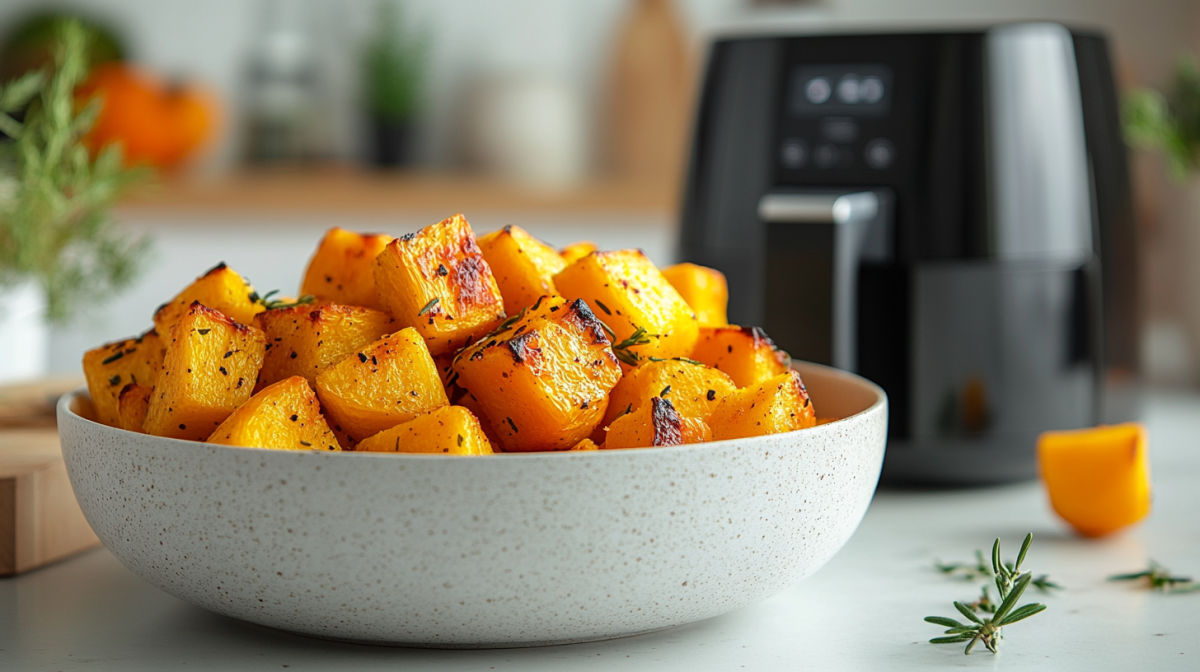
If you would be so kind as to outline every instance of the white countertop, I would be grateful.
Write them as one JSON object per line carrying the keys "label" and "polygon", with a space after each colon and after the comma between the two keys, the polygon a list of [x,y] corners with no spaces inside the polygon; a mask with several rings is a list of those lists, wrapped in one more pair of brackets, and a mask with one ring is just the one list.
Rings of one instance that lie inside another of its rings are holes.
{"label": "white countertop", "polygon": [[[448,651],[359,646],[299,637],[220,616],[183,603],[140,581],[102,548],[15,579],[0,580],[0,670],[290,670],[588,670],[592,669],[703,670],[895,670],[953,668],[1033,670],[1200,670],[1200,593],[1165,595],[1103,580],[1109,574],[1140,569],[1151,556],[1182,575],[1200,574],[1200,396],[1156,395],[1147,408],[1155,486],[1154,512],[1142,526],[1098,542],[1074,537],[1049,510],[1039,483],[976,490],[879,492],[855,537],[824,569],[787,592],[730,614],[657,633],[598,643],[529,649]],[[932,559],[969,560],[975,548],[988,548],[994,536],[1001,536],[1009,558],[1030,530],[1036,538],[1025,566],[1066,586],[1063,592],[1043,597],[1030,588],[1024,601],[1045,601],[1048,611],[1009,628],[997,657],[980,648],[964,657],[961,645],[932,645],[925,642],[942,630],[921,620],[926,615],[956,616],[950,601],[975,599],[979,585],[945,578],[932,568]]]}

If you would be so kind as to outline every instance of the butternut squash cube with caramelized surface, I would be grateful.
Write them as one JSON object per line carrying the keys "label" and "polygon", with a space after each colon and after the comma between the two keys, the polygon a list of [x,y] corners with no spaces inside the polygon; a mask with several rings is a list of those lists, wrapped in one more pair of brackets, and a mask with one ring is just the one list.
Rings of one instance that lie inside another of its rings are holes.
{"label": "butternut squash cube with caramelized surface", "polygon": [[573,447],[567,452],[572,452],[595,451],[600,449],[598,445],[590,438],[585,438]]}
{"label": "butternut squash cube with caramelized surface", "polygon": [[423,336],[431,353],[436,355],[454,351],[495,328],[505,317],[502,297],[492,272],[484,258],[466,219],[460,214],[394,240],[376,257],[374,268],[376,288],[380,303],[397,321],[399,327],[413,327]]}
{"label": "butternut squash cube with caramelized surface", "polygon": [[502,296],[506,313],[512,315],[533,304],[542,296],[557,294],[552,277],[568,265],[555,250],[517,226],[507,225],[503,229],[484,235],[478,239],[478,245],[495,278]]}
{"label": "butternut squash cube with caramelized surface", "polygon": [[639,249],[592,253],[570,265],[553,279],[558,290],[567,299],[583,299],[596,309],[596,316],[610,328],[618,345],[630,338],[638,344],[625,349],[622,363],[633,364],[651,357],[666,358],[688,356],[695,345],[698,327],[694,312],[650,260]]}
{"label": "butternut squash cube with caramelized surface", "polygon": [[460,406],[447,406],[427,414],[418,416],[408,422],[392,427],[366,439],[358,444],[357,451],[376,452],[449,454],[460,455],[483,455],[492,454],[491,446],[478,421],[470,411]]}
{"label": "butternut squash cube with caramelized surface", "polygon": [[627,372],[610,393],[608,407],[603,424],[608,427],[620,415],[636,411],[653,399],[659,397],[669,399],[680,414],[703,419],[708,418],[719,403],[737,389],[727,374],[692,360],[682,359],[649,361]]}
{"label": "butternut squash cube with caramelized surface", "polygon": [[787,353],[778,348],[770,338],[758,327],[731,326],[721,327],[701,327],[698,340],[691,354],[691,358],[725,372],[739,388],[753,386],[784,373],[790,369],[791,359]]}
{"label": "butternut squash cube with caramelized surface", "polygon": [[1038,458],[1041,476],[1054,511],[1084,537],[1100,537],[1140,521],[1150,512],[1152,500],[1152,489],[1145,427],[1138,423],[1125,423],[1117,425],[1074,430],[1045,432],[1038,438]]}
{"label": "butternut squash cube with caramelized surface", "polygon": [[593,252],[599,251],[597,245],[590,241],[579,241],[570,244],[561,249],[559,253],[566,265],[569,265]]}
{"label": "butternut squash cube with caramelized surface", "polygon": [[676,289],[696,314],[699,326],[727,326],[728,285],[724,274],[714,269],[690,263],[681,263],[662,269],[663,275]]}
{"label": "butternut squash cube with caramelized surface", "polygon": [[361,440],[449,404],[435,364],[421,336],[413,328],[407,328],[389,335],[348,356],[317,376],[317,390],[328,418],[355,439]]}
{"label": "butternut squash cube with caramelized surface", "polygon": [[136,338],[113,342],[86,352],[83,358],[82,366],[98,422],[112,426],[120,426],[118,410],[119,395],[126,385],[133,383],[153,386],[156,382],[164,359],[164,342],[154,329]]}
{"label": "butternut squash cube with caramelized surface", "polygon": [[567,450],[589,435],[604,417],[609,392],[621,377],[621,370],[601,324],[583,300],[568,301],[560,297],[546,297],[522,314],[508,321],[497,332],[486,336],[459,353],[454,365],[459,377],[457,383],[475,396],[490,422],[504,452]]}
{"label": "butternut squash cube with caramelized surface", "polygon": [[121,390],[118,400],[118,411],[117,426],[126,430],[141,433],[148,410],[150,398],[154,390],[152,386],[134,383],[130,383]]}
{"label": "butternut squash cube with caramelized surface", "polygon": [[309,263],[300,290],[300,294],[315,296],[319,301],[381,309],[376,292],[373,269],[375,258],[393,238],[385,234],[362,234],[335,227],[326,233]]}
{"label": "butternut squash cube with caramelized surface", "polygon": [[222,313],[241,324],[251,324],[254,316],[265,309],[253,287],[242,276],[222,262],[197,279],[170,301],[159,307],[154,315],[156,330],[165,338],[169,333],[171,326],[187,314],[193,302],[198,302],[207,307]]}
{"label": "butternut squash cube with caramelized surface", "polygon": [[668,399],[655,397],[640,408],[621,416],[609,426],[605,443],[605,449],[644,448],[670,446],[708,442],[712,437],[711,431],[703,419],[681,415]]}
{"label": "butternut squash cube with caramelized surface", "polygon": [[812,427],[816,424],[815,410],[798,372],[790,371],[758,384],[741,389],[726,397],[718,406],[710,417],[709,422],[714,440],[732,439],[768,435]]}
{"label": "butternut squash cube with caramelized surface", "polygon": [[194,302],[184,316],[173,326],[167,341],[163,366],[151,397],[143,429],[147,434],[183,439],[204,440],[236,409],[251,397],[263,360],[267,341],[261,330],[236,322],[224,314]]}
{"label": "butternut squash cube with caramelized surface", "polygon": [[292,376],[301,375],[313,387],[319,374],[331,366],[396,329],[395,321],[384,312],[363,307],[334,304],[304,305],[268,310],[255,316],[255,324],[268,337],[266,355],[259,379],[258,389]]}
{"label": "butternut squash cube with caramelized surface", "polygon": [[270,449],[340,451],[341,447],[322,415],[317,397],[303,377],[293,376],[270,385],[255,394],[220,424],[207,439],[207,443],[232,446]]}

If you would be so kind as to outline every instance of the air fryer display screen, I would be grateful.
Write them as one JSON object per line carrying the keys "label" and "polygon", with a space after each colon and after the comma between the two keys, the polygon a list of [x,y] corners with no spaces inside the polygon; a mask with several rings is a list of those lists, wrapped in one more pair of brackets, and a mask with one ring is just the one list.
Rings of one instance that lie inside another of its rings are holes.
{"label": "air fryer display screen", "polygon": [[886,115],[890,109],[893,79],[891,70],[887,65],[871,64],[831,65],[801,65],[794,68],[791,77],[789,97],[789,107],[792,114],[802,117],[819,117],[833,115],[878,117]]}

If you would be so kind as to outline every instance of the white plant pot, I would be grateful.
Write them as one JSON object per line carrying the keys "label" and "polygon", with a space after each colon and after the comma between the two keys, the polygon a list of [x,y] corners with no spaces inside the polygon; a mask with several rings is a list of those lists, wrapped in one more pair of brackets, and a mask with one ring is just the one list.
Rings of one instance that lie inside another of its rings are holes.
{"label": "white plant pot", "polygon": [[45,293],[37,283],[32,281],[24,281],[14,284],[0,287],[0,384],[34,379],[46,375],[48,367],[49,329],[46,318],[47,304]]}

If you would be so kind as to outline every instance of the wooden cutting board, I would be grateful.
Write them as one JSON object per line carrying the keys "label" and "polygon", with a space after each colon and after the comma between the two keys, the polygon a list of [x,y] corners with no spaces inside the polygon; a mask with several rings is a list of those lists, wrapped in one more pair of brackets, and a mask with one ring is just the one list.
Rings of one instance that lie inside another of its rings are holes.
{"label": "wooden cutting board", "polygon": [[78,379],[58,379],[20,386],[0,387],[0,576],[18,574],[58,560],[99,544],[78,505],[68,479],[53,418],[53,399],[80,383]]}

